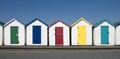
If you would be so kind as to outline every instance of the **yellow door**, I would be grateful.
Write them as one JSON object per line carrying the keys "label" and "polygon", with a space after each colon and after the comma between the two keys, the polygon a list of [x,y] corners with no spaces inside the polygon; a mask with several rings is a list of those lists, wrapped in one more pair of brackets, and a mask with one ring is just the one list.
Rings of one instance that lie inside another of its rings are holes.
{"label": "yellow door", "polygon": [[78,45],[85,45],[86,43],[86,26],[78,26]]}

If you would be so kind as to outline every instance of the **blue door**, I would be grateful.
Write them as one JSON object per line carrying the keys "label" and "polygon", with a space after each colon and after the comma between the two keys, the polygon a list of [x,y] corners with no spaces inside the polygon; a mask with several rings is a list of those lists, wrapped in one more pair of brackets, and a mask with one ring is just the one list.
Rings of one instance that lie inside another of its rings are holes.
{"label": "blue door", "polygon": [[41,44],[41,26],[33,26],[33,44]]}
{"label": "blue door", "polygon": [[101,26],[101,44],[109,44],[109,27],[107,26]]}

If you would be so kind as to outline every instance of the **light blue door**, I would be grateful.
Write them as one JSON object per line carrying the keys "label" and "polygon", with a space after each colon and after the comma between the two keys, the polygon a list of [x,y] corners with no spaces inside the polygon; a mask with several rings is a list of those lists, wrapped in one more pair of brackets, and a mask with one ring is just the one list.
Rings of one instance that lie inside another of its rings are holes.
{"label": "light blue door", "polygon": [[107,26],[101,26],[101,44],[109,44],[109,27]]}

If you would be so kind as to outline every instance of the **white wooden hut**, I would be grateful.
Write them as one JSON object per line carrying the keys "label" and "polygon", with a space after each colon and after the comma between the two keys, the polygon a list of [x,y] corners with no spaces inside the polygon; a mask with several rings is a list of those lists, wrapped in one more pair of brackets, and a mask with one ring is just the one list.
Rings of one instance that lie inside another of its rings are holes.
{"label": "white wooden hut", "polygon": [[28,24],[27,23],[26,30],[26,44],[29,45],[47,45],[48,43],[48,35],[47,24],[42,21],[38,19],[36,19],[32,21]]}
{"label": "white wooden hut", "polygon": [[119,24],[116,28],[116,45],[120,45],[120,26]]}
{"label": "white wooden hut", "polygon": [[10,46],[15,45],[25,45],[25,27],[22,23],[15,19],[12,19],[12,20],[5,24],[4,27],[4,45],[12,45]]}
{"label": "white wooden hut", "polygon": [[0,45],[4,44],[3,43],[3,27],[4,26],[0,25]]}
{"label": "white wooden hut", "polygon": [[104,46],[108,45],[106,46],[111,45],[115,45],[115,28],[113,24],[106,20],[102,20],[104,21],[101,21],[95,24],[94,27],[94,36],[93,34],[94,40],[94,45],[99,45]]}
{"label": "white wooden hut", "polygon": [[81,18],[75,22],[71,25],[71,43],[72,41],[71,45],[92,45],[92,29],[93,25],[89,22],[83,18]]}
{"label": "white wooden hut", "polygon": [[59,20],[53,23],[49,26],[49,45],[52,46],[60,45],[65,46],[69,46],[70,44],[70,26],[63,22]]}

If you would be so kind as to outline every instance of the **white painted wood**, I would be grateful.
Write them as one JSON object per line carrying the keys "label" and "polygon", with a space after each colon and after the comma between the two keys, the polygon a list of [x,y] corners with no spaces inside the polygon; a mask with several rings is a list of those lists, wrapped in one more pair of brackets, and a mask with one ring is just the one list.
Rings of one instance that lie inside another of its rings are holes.
{"label": "white painted wood", "polygon": [[3,43],[3,27],[4,26],[0,25],[0,45],[4,44]]}
{"label": "white painted wood", "polygon": [[[4,30],[4,45],[25,45],[25,26],[15,19],[12,19],[12,20],[5,24],[4,27],[5,25]],[[19,30],[18,28],[18,34],[19,32],[18,37],[19,43],[17,44],[11,44],[10,41],[11,40],[10,37],[10,27],[12,26],[18,26]]]}
{"label": "white painted wood", "polygon": [[92,26],[91,26],[84,21],[83,20],[81,21],[75,25],[71,28],[71,37],[72,45],[79,45],[77,44],[78,40],[78,32],[76,31],[78,31],[77,27],[78,29],[78,26],[86,26],[86,44],[84,45],[92,45]]}
{"label": "white painted wood", "polygon": [[[30,24],[26,27],[26,44],[29,45],[47,45],[48,38],[48,34],[47,25],[44,24],[38,20],[36,20]],[[32,26],[33,27],[34,26],[41,26],[41,44],[35,44],[31,43],[33,42],[33,36],[32,38],[33,32]]]}
{"label": "white painted wood", "polygon": [[[99,45],[103,46],[110,45],[115,45],[115,27],[111,25],[107,22],[106,21],[102,23],[98,26],[94,28],[94,33],[93,31],[94,35],[94,39],[93,37],[94,41],[94,45]],[[101,26],[109,26],[109,44],[101,44]]]}
{"label": "white painted wood", "polygon": [[55,46],[55,27],[63,27],[63,45],[66,46],[70,45],[70,30],[69,32],[70,28],[61,22],[57,22],[57,23],[53,25],[50,27],[49,28],[49,45],[51,46]]}
{"label": "white painted wood", "polygon": [[116,45],[120,45],[120,26],[119,24],[116,28]]}

